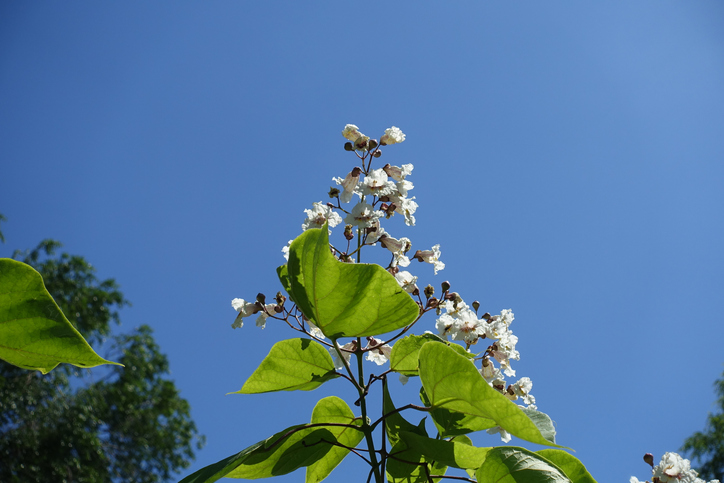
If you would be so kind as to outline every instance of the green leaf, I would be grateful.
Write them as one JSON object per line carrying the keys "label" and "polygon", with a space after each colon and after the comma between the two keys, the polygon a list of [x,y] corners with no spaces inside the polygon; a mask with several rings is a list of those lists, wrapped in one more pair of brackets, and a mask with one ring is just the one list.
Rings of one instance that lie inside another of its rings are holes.
{"label": "green leaf", "polygon": [[[416,450],[407,448],[403,441],[400,441],[390,449],[390,458],[387,459],[386,470],[389,483],[429,483],[428,475],[444,475],[447,470],[447,466],[427,459]],[[433,481],[441,481],[441,478],[434,478]]]}
{"label": "green leaf", "polygon": [[248,379],[240,390],[234,393],[248,394],[278,391],[304,390],[308,391],[315,389],[328,380],[337,377],[333,361],[328,351],[323,348],[319,343],[305,338],[298,338],[277,342],[271,349],[260,365]]}
{"label": "green leaf", "polygon": [[418,357],[420,348],[425,344],[429,342],[438,342],[446,344],[460,354],[472,359],[476,355],[466,351],[462,346],[456,344],[452,344],[436,335],[432,334],[425,334],[421,335],[410,335],[401,339],[393,345],[392,351],[390,357],[390,367],[392,370],[407,376],[418,376]]}
{"label": "green leaf", "polygon": [[238,453],[216,463],[206,467],[184,478],[180,483],[208,483],[216,481],[223,477],[245,479],[255,479],[283,475],[302,467],[307,466],[319,460],[331,449],[331,445],[321,442],[322,440],[331,441],[333,437],[328,429],[316,427],[308,428],[303,425],[298,425],[287,428],[267,439],[250,446]]}
{"label": "green leaf", "polygon": [[38,370],[45,374],[62,362],[85,368],[93,367],[103,364],[117,364],[99,357],[81,335],[66,318],[46,289],[40,274],[29,265],[10,259],[0,259],[0,358],[23,369]]}
{"label": "green leaf", "polygon": [[[311,423],[326,423],[353,424],[361,428],[363,422],[356,418],[347,404],[341,398],[330,396],[319,401],[315,407],[312,416]],[[339,463],[351,452],[343,447],[332,446],[328,453],[322,458],[307,467],[305,483],[318,483],[324,480]],[[326,428],[337,442],[347,447],[356,447],[364,437],[364,432],[347,427],[331,426]]]}
{"label": "green leaf", "polygon": [[[427,436],[427,433],[424,426],[424,417],[418,427],[404,419],[400,413],[389,414],[385,419],[385,428],[388,441],[392,447],[399,441],[399,433],[405,431]],[[383,387],[383,414],[388,414],[396,409],[390,396],[386,383]]]}
{"label": "green leaf", "polygon": [[464,414],[492,420],[506,431],[524,440],[543,445],[556,446],[543,436],[538,428],[528,416],[515,404],[487,384],[471,361],[443,344],[425,344],[420,350],[419,356],[420,366],[419,372],[423,386],[433,408],[444,408]]}
{"label": "green leaf", "polygon": [[491,448],[478,448],[464,442],[450,441],[435,439],[408,432],[401,432],[400,437],[407,446],[407,448],[418,452],[428,460],[434,460],[444,465],[464,469],[476,469],[480,467],[485,460],[487,455]]}
{"label": "green leaf", "polygon": [[[443,408],[436,408],[431,411],[431,415],[437,429],[442,437],[458,436],[495,427],[497,423],[491,419],[469,414],[465,414]],[[426,406],[430,407],[431,403],[425,392],[424,387],[420,389],[420,399]]]}
{"label": "green leaf", "polygon": [[582,462],[572,455],[562,450],[554,449],[546,449],[535,452],[554,464],[564,472],[566,476],[570,479],[572,483],[596,483],[596,481],[590,474],[585,467]]}
{"label": "green leaf", "polygon": [[490,450],[485,461],[476,473],[478,483],[571,483],[565,474],[558,468],[544,458],[524,448],[516,447],[497,447]]}
{"label": "green leaf", "polygon": [[556,431],[552,419],[546,414],[530,408],[520,408],[533,422],[539,430],[544,438],[550,442],[555,444],[555,439]]}
{"label": "green leaf", "polygon": [[294,240],[290,247],[290,254],[287,266],[291,295],[307,319],[311,320],[329,338],[372,336],[396,330],[413,322],[419,315],[419,306],[399,285],[393,276],[380,266],[373,264],[350,264],[340,262],[331,254],[328,241],[328,229],[326,224],[320,229],[309,229]]}

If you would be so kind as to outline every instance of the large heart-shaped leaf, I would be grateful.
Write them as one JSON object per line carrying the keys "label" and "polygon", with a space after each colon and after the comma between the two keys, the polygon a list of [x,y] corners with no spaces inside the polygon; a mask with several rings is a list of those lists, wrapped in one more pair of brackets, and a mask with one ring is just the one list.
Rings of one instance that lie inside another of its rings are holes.
{"label": "large heart-shaped leaf", "polygon": [[524,448],[516,447],[498,447],[490,449],[484,462],[476,473],[478,483],[571,483],[570,479],[554,464],[542,457]]}
{"label": "large heart-shaped leaf", "polygon": [[557,446],[545,438],[537,426],[519,407],[493,388],[485,381],[471,361],[443,344],[428,343],[421,348],[419,354],[419,373],[423,386],[433,408],[443,408],[467,415],[493,420],[499,426],[511,434],[530,442],[551,446]]}
{"label": "large heart-shaped leaf", "polygon": [[429,460],[437,460],[440,464],[463,469],[476,469],[480,467],[485,460],[488,453],[492,448],[480,448],[460,442],[435,439],[408,432],[401,432],[400,436],[409,449],[417,451]]}
{"label": "large heart-shaped leaf", "polygon": [[271,392],[275,391],[310,390],[315,389],[328,380],[337,377],[333,361],[328,351],[315,341],[304,338],[298,338],[277,342],[271,349],[269,353],[244,384],[240,391],[234,393],[249,394]]}
{"label": "large heart-shaped leaf", "polygon": [[401,339],[394,344],[390,356],[390,369],[407,376],[417,376],[418,370],[419,349],[426,343],[433,342],[444,343],[460,354],[465,356],[471,359],[475,357],[475,354],[467,352],[461,345],[453,344],[432,333],[427,333],[422,335],[410,335]]}
{"label": "large heart-shaped leaf", "polygon": [[[469,414],[465,414],[447,409],[443,407],[437,407],[431,410],[432,419],[441,436],[443,437],[458,436],[495,427],[497,423],[491,419]],[[424,387],[420,389],[420,399],[426,406],[430,407],[431,403],[425,392]]]}
{"label": "large heart-shaped leaf", "polygon": [[311,320],[329,338],[370,336],[382,334],[404,327],[414,321],[419,314],[419,306],[400,286],[394,277],[380,266],[373,264],[353,264],[340,262],[331,254],[328,239],[328,229],[326,225],[319,229],[308,229],[291,243],[286,273],[279,271],[280,277],[288,277],[288,281],[282,280],[290,295],[307,319]]}
{"label": "large heart-shaped leaf", "polygon": [[0,259],[0,358],[19,367],[47,373],[61,363],[66,363],[85,368],[93,367],[103,364],[117,364],[99,357],[64,315],[44,286],[41,275],[29,265],[10,259]]}

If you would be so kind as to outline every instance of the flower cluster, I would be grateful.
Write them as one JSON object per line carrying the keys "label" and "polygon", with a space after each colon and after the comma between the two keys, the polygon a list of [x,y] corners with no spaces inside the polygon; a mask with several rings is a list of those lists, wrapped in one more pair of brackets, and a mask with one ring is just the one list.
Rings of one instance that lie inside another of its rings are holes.
{"label": "flower cluster", "polygon": [[[382,155],[380,147],[402,143],[407,136],[395,126],[386,129],[378,141],[363,134],[356,125],[347,124],[341,133],[348,141],[343,147],[357,156],[359,163],[344,176],[331,178],[335,184],[328,193],[331,202],[314,202],[311,209],[304,209],[306,217],[302,224],[302,231],[328,225],[330,236],[333,227],[344,225],[344,242],[337,244],[330,241],[330,250],[339,261],[347,263],[359,263],[361,251],[367,247],[379,245],[390,253],[390,260],[385,269],[396,278],[396,282],[418,302],[421,315],[428,311],[436,311],[438,317],[436,327],[441,339],[464,342],[467,351],[482,339],[487,339],[492,343],[473,358],[481,364],[480,373],[487,383],[513,401],[522,401],[528,408],[535,409],[535,398],[531,395],[532,383],[527,376],[510,385],[504,378],[516,376],[510,360],[519,360],[520,355],[516,348],[518,339],[509,328],[514,318],[512,310],[504,310],[498,315],[477,315],[479,305],[476,301],[469,307],[456,292],[450,292],[450,283],[442,282],[442,294],[439,300],[434,296],[435,290],[429,284],[422,292],[417,284],[419,277],[406,270],[413,260],[432,265],[435,276],[446,267],[441,258],[440,244],[428,249],[412,251],[412,241],[405,237],[396,238],[383,227],[384,222],[397,214],[403,217],[406,225],[415,226],[415,213],[419,205],[410,193],[414,186],[409,179],[415,167],[411,164],[394,165],[386,164],[380,168],[373,168],[371,163]],[[282,303],[265,304],[261,293],[256,302],[246,302],[242,299],[234,299],[231,304],[239,313],[233,327],[242,327],[242,318],[257,314],[257,325],[263,327],[268,317],[284,320],[293,328],[304,332],[327,346],[339,371],[347,365],[352,354],[364,352],[368,361],[381,365],[388,361],[392,348],[384,341],[368,336],[366,347],[360,347],[361,341],[355,340],[340,346],[334,340],[332,344],[325,341],[324,333],[297,312],[286,311]],[[489,432],[500,432],[503,441],[509,441],[510,435],[500,428],[492,428]],[[288,261],[291,241],[281,250]],[[296,328],[289,321],[289,316],[298,319]],[[401,376],[403,384],[408,378]]]}
{"label": "flower cluster", "polygon": [[[663,456],[659,464],[655,466],[653,464],[653,455],[649,454],[645,455],[644,459],[648,464],[652,466],[652,483],[708,483],[698,477],[698,473],[690,467],[690,461],[673,452],[666,452]],[[630,483],[645,483],[635,477],[630,477]],[[719,483],[719,480],[710,480],[710,483]]]}

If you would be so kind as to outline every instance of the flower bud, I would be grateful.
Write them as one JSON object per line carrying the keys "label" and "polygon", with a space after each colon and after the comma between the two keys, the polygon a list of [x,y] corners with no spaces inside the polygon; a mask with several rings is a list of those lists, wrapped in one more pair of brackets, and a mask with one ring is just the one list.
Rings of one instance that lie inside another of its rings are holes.
{"label": "flower bud", "polygon": [[355,167],[350,173],[352,177],[359,177],[360,173],[361,175],[362,169],[359,167]]}
{"label": "flower bud", "polygon": [[354,237],[353,229],[353,225],[349,224],[345,225],[344,236],[348,241],[351,241]]}
{"label": "flower bud", "polygon": [[265,304],[265,296],[263,293],[259,293],[256,298],[257,302],[258,302],[263,305]]}
{"label": "flower bud", "polygon": [[646,453],[643,458],[646,463],[653,467],[654,467],[654,458],[652,454],[650,453]]}
{"label": "flower bud", "polygon": [[275,305],[274,308],[274,312],[277,313],[282,313],[284,309],[280,306],[279,305]]}
{"label": "flower bud", "polygon": [[487,313],[483,314],[481,318],[489,322],[492,322],[490,313],[486,312]]}
{"label": "flower bud", "polygon": [[373,157],[378,158],[382,155],[382,153],[379,149],[375,151],[374,150]]}
{"label": "flower bud", "polygon": [[330,198],[335,198],[339,196],[340,192],[340,191],[338,188],[334,187],[330,187],[328,194]]}
{"label": "flower bud", "polygon": [[472,302],[472,306],[477,314],[478,310],[480,306],[480,305],[479,301],[476,300]]}
{"label": "flower bud", "polygon": [[444,298],[447,300],[455,301],[458,296],[459,295],[455,292],[450,292],[446,294]]}
{"label": "flower bud", "polygon": [[412,293],[413,296],[418,296],[420,293],[419,289],[416,285]]}
{"label": "flower bud", "polygon": [[438,299],[434,297],[430,297],[427,301],[426,308],[437,308],[439,304],[439,300]]}
{"label": "flower bud", "polygon": [[368,143],[368,146],[370,150],[374,149],[375,148],[379,145],[378,141],[374,139],[370,139]]}
{"label": "flower bud", "polygon": [[286,300],[286,297],[280,292],[278,292],[275,298],[278,305],[283,307],[284,304]]}
{"label": "flower bud", "polygon": [[434,287],[433,287],[430,285],[429,285],[425,287],[424,292],[425,295],[428,299],[433,296],[435,292]]}
{"label": "flower bud", "polygon": [[350,142],[346,142],[344,145],[344,149],[347,151],[354,151],[354,145]]}
{"label": "flower bud", "polygon": [[442,292],[445,293],[450,290],[450,286],[451,287],[449,282],[448,281],[445,281],[441,283]]}

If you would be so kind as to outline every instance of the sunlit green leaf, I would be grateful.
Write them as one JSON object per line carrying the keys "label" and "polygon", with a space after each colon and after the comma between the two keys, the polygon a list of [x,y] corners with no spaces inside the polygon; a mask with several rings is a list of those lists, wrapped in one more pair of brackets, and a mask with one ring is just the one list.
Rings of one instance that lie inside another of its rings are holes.
{"label": "sunlit green leaf", "polygon": [[417,376],[418,372],[418,357],[420,348],[425,344],[429,342],[435,342],[444,343],[460,354],[470,358],[474,358],[476,354],[468,353],[462,346],[455,344],[451,344],[438,336],[430,333],[421,335],[410,335],[403,338],[396,342],[393,346],[390,358],[390,368],[394,371],[409,376]]}
{"label": "sunlit green leaf", "polygon": [[[442,407],[438,407],[430,411],[433,421],[441,436],[446,437],[462,435],[491,428],[498,425],[494,420],[470,414],[465,414],[447,409]],[[420,399],[426,406],[430,407],[431,405],[423,387],[420,391]]]}
{"label": "sunlit green leaf", "polygon": [[[311,423],[326,423],[353,424],[361,427],[362,423],[361,419],[357,419],[347,404],[338,397],[330,396],[319,401],[315,407],[312,416]],[[323,458],[307,466],[305,483],[318,483],[325,479],[338,464],[349,454],[349,450],[339,446],[333,446]],[[364,432],[347,427],[331,426],[325,428],[332,434],[336,442],[347,447],[356,447],[364,437]]]}
{"label": "sunlit green leaf", "polygon": [[290,294],[306,317],[319,327],[328,338],[369,336],[381,334],[401,328],[413,322],[419,314],[419,306],[399,285],[393,276],[377,264],[351,264],[339,262],[330,252],[326,223],[321,229],[308,229],[291,244],[287,271],[289,279]]}
{"label": "sunlit green leaf", "polygon": [[492,420],[498,425],[513,435],[530,442],[551,446],[556,446],[546,439],[535,424],[518,406],[487,384],[471,361],[443,344],[425,344],[420,350],[419,356],[420,366],[419,372],[423,386],[433,408],[443,408],[465,414]]}
{"label": "sunlit green leaf", "polygon": [[480,467],[485,460],[488,452],[492,448],[478,448],[462,442],[449,441],[431,438],[408,432],[401,432],[400,437],[407,446],[408,449],[416,451],[423,455],[428,460],[435,460],[444,465],[464,469],[476,469]]}
{"label": "sunlit green leaf", "polygon": [[245,394],[260,393],[277,391],[310,390],[317,388],[324,382],[337,376],[333,362],[329,352],[318,343],[309,339],[298,338],[281,341],[275,344],[259,366],[244,384],[240,391],[234,392]]}
{"label": "sunlit green leaf", "polygon": [[565,451],[556,449],[545,449],[535,452],[547,460],[553,463],[564,472],[566,476],[570,479],[572,483],[596,483],[596,481],[590,474],[580,460]]}
{"label": "sunlit green leaf", "polygon": [[524,448],[516,447],[497,447],[490,450],[483,464],[476,472],[478,483],[571,483],[567,476],[553,464],[542,457]]}
{"label": "sunlit green leaf", "polygon": [[390,396],[387,385],[383,385],[383,414],[390,414],[385,419],[385,428],[389,443],[393,447],[399,440],[399,433],[402,431],[412,432],[420,435],[427,436],[423,421],[417,426],[409,422],[398,412],[391,414],[396,409]]}
{"label": "sunlit green leaf", "polygon": [[10,259],[0,259],[0,358],[21,368],[35,370],[47,373],[61,363],[66,363],[85,368],[93,367],[103,364],[116,364],[99,357],[81,335],[66,318],[46,289],[40,274],[29,265]]}

